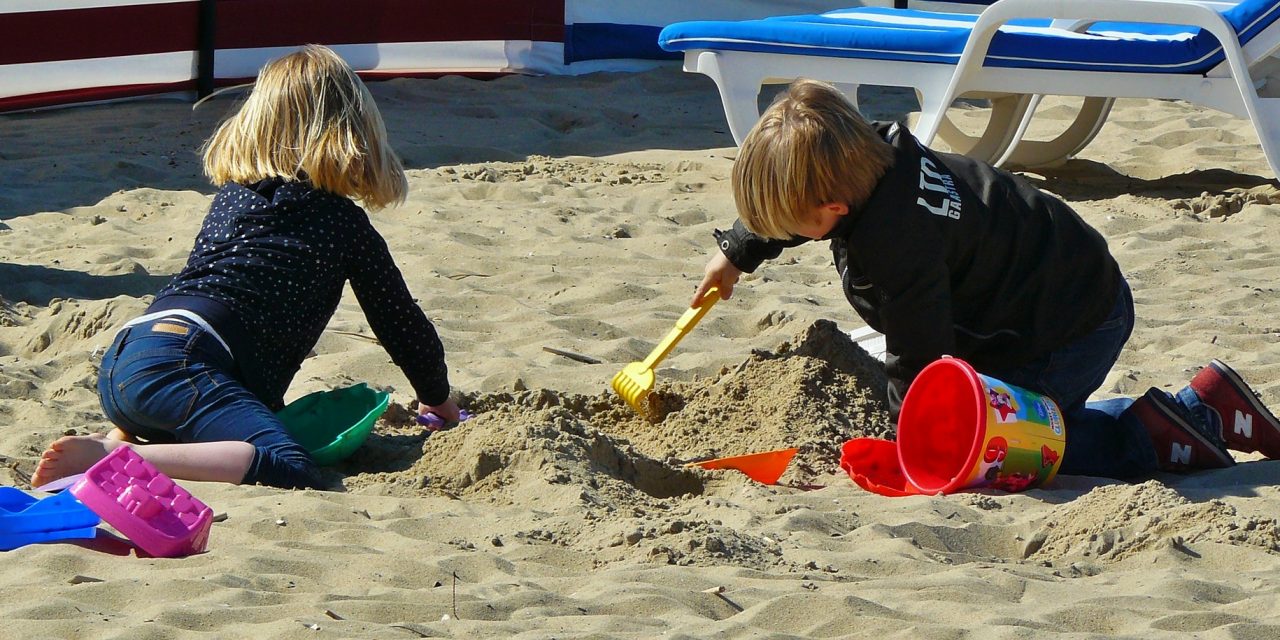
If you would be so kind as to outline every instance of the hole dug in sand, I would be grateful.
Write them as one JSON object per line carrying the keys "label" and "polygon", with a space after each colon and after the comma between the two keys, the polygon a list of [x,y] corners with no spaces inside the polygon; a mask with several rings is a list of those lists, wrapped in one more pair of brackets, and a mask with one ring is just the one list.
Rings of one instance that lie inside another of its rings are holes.
{"label": "hole dug in sand", "polygon": [[[591,397],[546,389],[477,395],[463,401],[477,416],[459,428],[424,437],[417,428],[384,420],[371,440],[343,468],[350,473],[341,482],[346,488],[398,495],[446,495],[468,501],[523,507],[553,514],[536,538],[572,546],[606,539],[605,547],[622,557],[653,556],[676,563],[719,562],[757,566],[778,563],[777,543],[766,536],[737,531],[708,516],[707,505],[725,495],[748,491],[774,492],[733,471],[709,472],[685,466],[685,462],[793,447],[801,449],[779,484],[798,486],[848,481],[838,467],[839,447],[851,437],[890,435],[883,367],[830,322],[819,321],[773,351],[759,352],[709,378],[683,382],[659,381],[653,395],[658,412],[652,421],[634,413],[601,381],[602,392]],[[421,441],[421,456],[412,448]]]}
{"label": "hole dug in sand", "polygon": [[[464,402],[478,416],[463,427],[424,438],[421,458],[398,470],[392,462],[414,452],[376,450],[357,454],[348,470],[379,468],[381,473],[355,473],[345,478],[347,488],[383,484],[499,499],[528,482],[592,486],[608,480],[623,482],[639,493],[662,498],[701,492],[707,475],[684,468],[685,462],[793,447],[801,449],[781,484],[805,484],[838,473],[839,448],[849,437],[890,436],[883,367],[829,321],[818,321],[773,351],[758,351],[735,367],[725,368],[715,377],[684,382],[659,381],[650,399],[654,415],[648,419],[635,414],[609,389],[591,397],[546,389],[477,395]],[[382,421],[377,430],[384,441],[411,442],[413,430]]]}
{"label": "hole dug in sand", "polygon": [[[572,563],[663,563],[809,571],[799,555],[785,554],[777,536],[796,529],[837,533],[861,544],[883,544],[925,562],[1011,561],[1092,575],[1108,566],[1182,551],[1177,544],[1200,554],[1224,546],[1280,554],[1280,532],[1274,519],[1249,518],[1224,501],[1192,502],[1159,482],[1100,486],[1071,501],[1052,506],[1025,494],[961,494],[931,499],[939,518],[910,523],[875,522],[876,517],[829,509],[811,510],[804,491],[759,485],[734,471],[709,472],[684,466],[688,461],[797,447],[801,450],[780,482],[791,487],[851,482],[837,467],[839,447],[849,438],[890,436],[883,367],[829,322],[817,322],[772,351],[761,351],[711,377],[684,382],[659,381],[653,395],[658,415],[651,421],[634,414],[610,389],[590,397],[546,389],[470,396],[464,403],[478,415],[460,428],[425,436],[402,409],[390,411],[372,439],[349,461],[342,483],[350,490],[408,496],[444,495],[477,506],[498,507],[498,523],[486,526]],[[982,513],[1017,504],[1036,516],[993,525]],[[758,511],[762,501],[779,503],[773,514]]]}

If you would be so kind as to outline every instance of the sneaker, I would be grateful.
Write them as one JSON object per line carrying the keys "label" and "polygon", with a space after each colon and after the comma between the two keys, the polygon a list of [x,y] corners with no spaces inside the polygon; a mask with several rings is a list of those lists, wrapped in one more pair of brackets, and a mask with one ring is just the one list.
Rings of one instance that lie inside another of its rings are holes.
{"label": "sneaker", "polygon": [[1247,452],[1259,451],[1269,458],[1280,459],[1280,422],[1261,402],[1257,396],[1236,372],[1215,358],[1192,379],[1189,386],[1218,419],[1221,437],[1231,449]]}
{"label": "sneaker", "polygon": [[1162,471],[1184,471],[1221,468],[1232,466],[1236,463],[1222,444],[1209,434],[1202,433],[1195,428],[1189,414],[1166,393],[1152,387],[1144,396],[1135,401],[1129,409],[1148,432],[1157,455],[1158,468]]}

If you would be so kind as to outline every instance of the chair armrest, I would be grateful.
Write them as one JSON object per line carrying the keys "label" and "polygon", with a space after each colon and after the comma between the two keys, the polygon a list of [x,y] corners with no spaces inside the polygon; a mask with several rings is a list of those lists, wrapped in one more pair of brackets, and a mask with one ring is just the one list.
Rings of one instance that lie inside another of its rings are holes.
{"label": "chair armrest", "polygon": [[1222,42],[1235,41],[1235,30],[1213,6],[1225,3],[1188,0],[999,0],[982,11],[975,23],[958,64],[958,71],[975,68],[971,59],[984,60],[991,40],[1001,26],[1013,20],[1025,18],[1050,18],[1056,27],[1065,24],[1075,27],[1101,21],[1169,24],[1195,26],[1207,30]]}
{"label": "chair armrest", "polygon": [[1226,24],[1218,10],[1233,7],[1234,3],[1203,0],[998,0],[981,13],[973,28],[976,32],[984,23],[1001,25],[1011,20],[1023,18],[1049,18],[1054,20],[1054,26],[1061,26],[1070,20],[1096,22],[1101,21],[1150,23],[1199,26],[1206,28]]}
{"label": "chair armrest", "polygon": [[1219,12],[1225,11],[1235,7],[1239,3],[1235,2],[1206,0],[1189,0],[1195,3],[1215,10]]}
{"label": "chair armrest", "polygon": [[[1097,18],[1088,19],[1074,18],[1054,18],[1049,27],[1075,32],[1083,32],[1101,20]],[[1188,3],[1200,5],[1218,12],[1224,11],[1235,7],[1237,3],[1233,2],[1210,0],[1184,0]],[[1148,18],[1139,22],[1158,23]]]}

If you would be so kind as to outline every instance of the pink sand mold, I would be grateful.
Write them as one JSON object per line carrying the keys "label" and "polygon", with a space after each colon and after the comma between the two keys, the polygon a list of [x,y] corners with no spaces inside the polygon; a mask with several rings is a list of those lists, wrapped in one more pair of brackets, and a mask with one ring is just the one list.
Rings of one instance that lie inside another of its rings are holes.
{"label": "pink sand mold", "polygon": [[13,487],[0,487],[0,551],[8,551],[28,544],[69,539],[95,538],[100,518],[71,494],[66,492],[39,499]]}
{"label": "pink sand mold", "polygon": [[154,467],[128,446],[120,446],[86,471],[83,479],[69,490],[87,506],[143,550],[155,557],[178,557],[202,552],[206,546],[213,516],[211,509]]}

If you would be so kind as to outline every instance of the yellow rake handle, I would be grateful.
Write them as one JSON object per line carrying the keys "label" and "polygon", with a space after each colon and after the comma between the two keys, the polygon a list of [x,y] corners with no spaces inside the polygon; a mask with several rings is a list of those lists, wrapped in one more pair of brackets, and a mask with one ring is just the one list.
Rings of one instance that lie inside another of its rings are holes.
{"label": "yellow rake handle", "polygon": [[699,306],[689,308],[677,321],[675,326],[643,361],[643,368],[651,369],[664,358],[676,345],[698,322],[720,298],[718,288],[712,287],[705,293]]}

